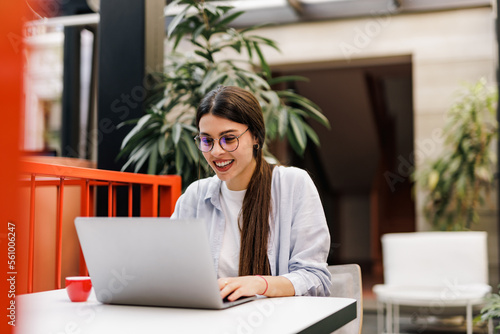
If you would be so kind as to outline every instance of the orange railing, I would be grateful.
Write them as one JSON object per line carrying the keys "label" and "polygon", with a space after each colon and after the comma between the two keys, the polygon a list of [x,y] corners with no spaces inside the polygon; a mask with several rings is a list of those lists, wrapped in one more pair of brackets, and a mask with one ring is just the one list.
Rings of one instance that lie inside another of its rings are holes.
{"label": "orange railing", "polygon": [[[117,211],[117,187],[124,187],[128,189],[127,202],[122,204],[128,206],[128,216],[133,216],[133,187],[140,187],[140,216],[151,217],[161,216],[166,217],[170,216],[173,212],[176,200],[181,195],[181,176],[161,176],[104,170],[30,161],[21,162],[22,185],[29,190],[29,227],[28,250],[27,293],[33,292],[35,260],[35,243],[36,221],[35,213],[36,191],[38,187],[56,187],[56,206],[55,269],[55,288],[61,288],[61,278],[63,231],[64,192],[66,186],[76,187],[80,189],[80,216],[95,216],[95,197],[96,189],[100,187],[106,187],[108,196],[107,205],[107,216],[115,216]],[[79,275],[85,275],[87,271],[80,249]]]}

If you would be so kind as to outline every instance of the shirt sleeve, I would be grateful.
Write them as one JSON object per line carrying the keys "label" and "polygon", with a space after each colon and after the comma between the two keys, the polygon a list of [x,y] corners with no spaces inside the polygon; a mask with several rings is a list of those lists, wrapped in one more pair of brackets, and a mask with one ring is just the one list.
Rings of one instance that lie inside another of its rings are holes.
{"label": "shirt sleeve", "polygon": [[184,194],[182,194],[178,199],[175,205],[175,208],[173,213],[171,216],[172,219],[177,219],[182,218],[181,211],[183,211],[182,208],[184,207],[183,203],[185,200],[186,195]]}
{"label": "shirt sleeve", "polygon": [[291,213],[290,220],[288,273],[283,275],[291,281],[295,289],[295,295],[330,296],[331,275],[327,267],[327,259],[330,247],[330,236],[322,204],[316,187],[307,172],[296,168],[291,180],[287,179],[287,192],[281,194]]}
{"label": "shirt sleeve", "polygon": [[195,187],[196,187],[197,182],[190,184],[184,193],[179,197],[176,203],[174,211],[171,217],[173,219],[184,219],[195,218],[196,214],[196,210],[197,204],[196,204],[198,196],[197,196]]}

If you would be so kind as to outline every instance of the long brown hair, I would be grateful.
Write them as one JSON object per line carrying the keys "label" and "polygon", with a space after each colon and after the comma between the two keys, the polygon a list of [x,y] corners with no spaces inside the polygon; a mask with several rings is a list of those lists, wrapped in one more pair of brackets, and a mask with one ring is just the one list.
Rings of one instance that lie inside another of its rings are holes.
{"label": "long brown hair", "polygon": [[210,114],[225,118],[238,123],[247,125],[251,133],[257,139],[258,144],[254,146],[253,155],[256,161],[256,167],[250,181],[243,201],[242,210],[239,218],[241,222],[241,241],[239,271],[239,275],[271,275],[270,268],[267,256],[267,246],[270,229],[269,219],[271,211],[271,196],[272,166],[264,159],[263,148],[265,140],[265,125],[262,110],[258,101],[251,93],[239,87],[227,86],[219,86],[218,88],[208,93],[203,99],[198,108],[196,118],[196,124],[199,130],[199,122],[203,115]]}

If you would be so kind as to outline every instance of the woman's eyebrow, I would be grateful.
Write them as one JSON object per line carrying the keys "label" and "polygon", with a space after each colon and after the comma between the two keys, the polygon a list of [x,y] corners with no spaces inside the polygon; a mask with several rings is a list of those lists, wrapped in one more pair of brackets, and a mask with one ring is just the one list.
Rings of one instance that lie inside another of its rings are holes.
{"label": "woman's eyebrow", "polygon": [[[219,133],[219,136],[224,136],[226,134],[231,133],[239,131],[235,129],[230,129]],[[209,133],[204,132],[200,132],[200,136],[201,135],[212,137]]]}

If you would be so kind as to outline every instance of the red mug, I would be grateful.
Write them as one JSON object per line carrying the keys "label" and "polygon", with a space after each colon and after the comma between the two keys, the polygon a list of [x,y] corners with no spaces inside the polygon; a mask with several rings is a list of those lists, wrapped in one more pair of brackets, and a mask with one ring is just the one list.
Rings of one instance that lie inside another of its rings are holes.
{"label": "red mug", "polygon": [[66,290],[69,297],[72,302],[83,302],[87,300],[89,296],[91,291],[92,285],[90,277],[86,276],[69,276],[71,277],[66,277],[65,281],[66,285]]}

